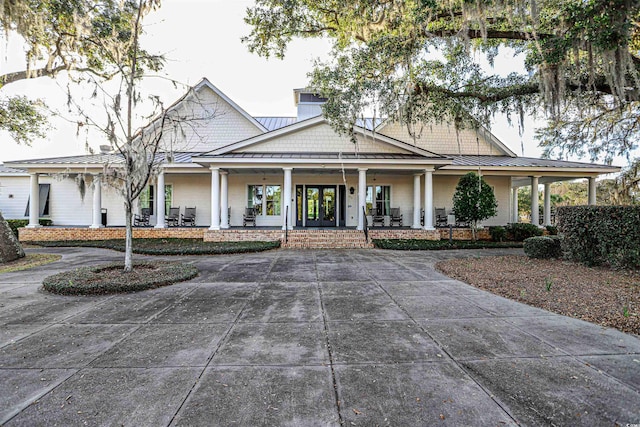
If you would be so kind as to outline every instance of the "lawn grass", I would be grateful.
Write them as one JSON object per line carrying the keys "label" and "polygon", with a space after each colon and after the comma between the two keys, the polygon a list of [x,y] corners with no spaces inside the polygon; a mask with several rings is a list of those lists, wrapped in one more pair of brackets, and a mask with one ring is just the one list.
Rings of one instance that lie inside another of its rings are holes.
{"label": "lawn grass", "polygon": [[520,248],[523,246],[522,242],[507,241],[509,242],[479,241],[454,240],[450,243],[449,240],[433,240],[411,239],[372,239],[375,246],[381,249],[404,250],[444,250],[467,249],[513,248]]}
{"label": "lawn grass", "polygon": [[26,256],[10,262],[0,264],[0,273],[14,272],[24,270],[54,262],[60,260],[63,256],[55,254],[26,254]]}
{"label": "lawn grass", "polygon": [[[205,242],[201,239],[165,238],[159,239],[133,239],[133,252],[138,254],[155,255],[208,255],[238,253],[257,252],[274,249],[280,247],[280,241],[254,241],[232,242]],[[30,243],[46,247],[91,247],[111,249],[119,251],[125,251],[125,239],[112,239],[108,240],[39,241]]]}

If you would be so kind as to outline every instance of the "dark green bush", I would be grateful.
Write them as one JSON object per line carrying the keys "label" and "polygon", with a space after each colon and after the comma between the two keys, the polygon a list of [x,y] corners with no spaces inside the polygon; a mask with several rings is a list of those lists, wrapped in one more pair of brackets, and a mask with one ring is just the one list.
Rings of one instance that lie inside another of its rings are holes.
{"label": "dark green bush", "polygon": [[502,248],[507,248],[522,247],[522,244],[518,242],[503,242],[481,241],[455,240],[450,243],[448,240],[435,240],[409,239],[372,239],[375,246],[381,249],[404,250],[436,250],[459,249],[479,249]]}
{"label": "dark green bush", "polygon": [[510,240],[519,241],[523,241],[528,238],[536,236],[541,236],[543,233],[542,229],[533,224],[527,223],[509,223],[506,228],[509,241]]}
{"label": "dark green bush", "polygon": [[549,235],[557,235],[558,233],[558,227],[554,225],[546,225],[545,227]]}
{"label": "dark green bush", "polygon": [[561,244],[561,239],[547,236],[534,236],[524,240],[523,244],[523,248],[526,255],[531,258],[539,258],[544,259],[561,257],[562,253]]}
{"label": "dark green bush", "polygon": [[43,281],[43,288],[50,292],[59,294],[72,295],[106,294],[141,291],[168,285],[194,278],[199,272],[193,264],[140,262],[134,264],[134,271],[124,274],[122,264],[116,263],[90,267],[83,267],[46,277]]}
{"label": "dark green bush", "polygon": [[[133,239],[133,253],[152,255],[207,255],[237,253],[257,252],[280,248],[280,241],[254,241],[232,242],[205,242],[201,239],[162,238],[164,239]],[[125,249],[125,243],[124,239],[110,239],[112,240],[52,241],[29,242],[31,243],[47,247],[94,247],[124,251]]]}
{"label": "dark green bush", "polygon": [[[28,225],[29,221],[26,219],[8,219],[6,221],[16,237],[18,237],[18,228],[24,227]],[[53,223],[51,219],[39,218],[39,224],[43,226],[51,226]]]}
{"label": "dark green bush", "polygon": [[504,241],[506,239],[507,235],[507,231],[505,227],[499,226],[491,226],[493,227],[489,227],[489,232],[491,236],[493,241],[500,242]]}
{"label": "dark green bush", "polygon": [[559,230],[563,237],[563,250],[568,258],[582,263],[589,266],[607,264],[615,268],[640,269],[640,206],[566,206],[557,208],[558,226]]}

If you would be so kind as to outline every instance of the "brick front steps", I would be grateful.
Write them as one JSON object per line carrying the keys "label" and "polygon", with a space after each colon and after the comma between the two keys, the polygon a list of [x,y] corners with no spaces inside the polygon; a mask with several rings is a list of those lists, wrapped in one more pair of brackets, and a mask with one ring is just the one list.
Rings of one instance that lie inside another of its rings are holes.
{"label": "brick front steps", "polygon": [[[158,229],[152,228],[133,228],[133,238],[191,238],[202,239],[207,242],[242,241],[272,241],[281,240],[283,248],[373,248],[372,239],[417,239],[432,240],[449,239],[449,229],[428,230],[401,228],[375,228],[369,229],[369,243],[365,239],[364,232],[353,229],[305,229],[289,230],[288,235],[288,240],[286,244],[284,230],[276,229],[244,228],[221,230],[208,230],[207,228],[188,227]],[[38,241],[91,240],[125,239],[125,227],[112,227],[93,229],[82,227],[41,227],[37,228],[19,228],[20,242]],[[471,240],[471,229],[453,229],[453,240]],[[478,233],[479,240],[490,240],[488,229],[480,229]]]}

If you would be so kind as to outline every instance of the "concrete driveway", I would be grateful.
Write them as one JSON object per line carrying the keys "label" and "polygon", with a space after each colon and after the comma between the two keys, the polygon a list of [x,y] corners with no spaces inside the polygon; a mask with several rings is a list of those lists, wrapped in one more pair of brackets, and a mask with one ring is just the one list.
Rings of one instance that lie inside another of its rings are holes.
{"label": "concrete driveway", "polygon": [[431,268],[437,260],[455,256],[493,255],[496,251],[400,252],[373,250],[275,251],[257,254],[179,258],[197,264],[202,273],[194,280],[165,288],[133,294],[96,297],[66,297],[49,295],[37,290],[43,277],[61,270],[122,258],[120,253],[96,249],[71,248],[40,250],[64,254],[62,261],[28,271],[0,274],[0,425],[228,426],[385,425],[395,426],[612,425],[640,424],[640,338],[512,302],[443,276]]}

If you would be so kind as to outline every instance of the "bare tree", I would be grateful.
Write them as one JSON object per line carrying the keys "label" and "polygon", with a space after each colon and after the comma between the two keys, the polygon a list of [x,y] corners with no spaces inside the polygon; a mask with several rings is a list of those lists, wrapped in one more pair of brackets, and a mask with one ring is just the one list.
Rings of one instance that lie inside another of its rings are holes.
{"label": "bare tree", "polygon": [[198,129],[202,123],[207,124],[218,115],[216,105],[207,105],[191,87],[176,103],[166,108],[160,98],[154,95],[144,96],[142,86],[147,71],[159,71],[163,62],[162,56],[149,54],[139,47],[143,18],[159,4],[157,0],[130,0],[117,6],[128,9],[119,15],[129,15],[131,32],[125,38],[119,33],[110,38],[98,40],[100,54],[115,65],[107,80],[92,74],[84,78],[94,86],[92,97],[98,99],[106,116],[105,121],[94,118],[86,104],[79,104],[77,97],[69,96],[69,105],[75,107],[81,117],[79,126],[89,125],[100,130],[107,139],[111,147],[118,155],[116,160],[103,166],[107,184],[117,190],[124,200],[126,236],[124,271],[129,273],[133,268],[132,243],[132,219],[135,202],[162,164],[170,160],[175,148],[185,149],[187,127],[191,129],[191,134],[198,136]]}

